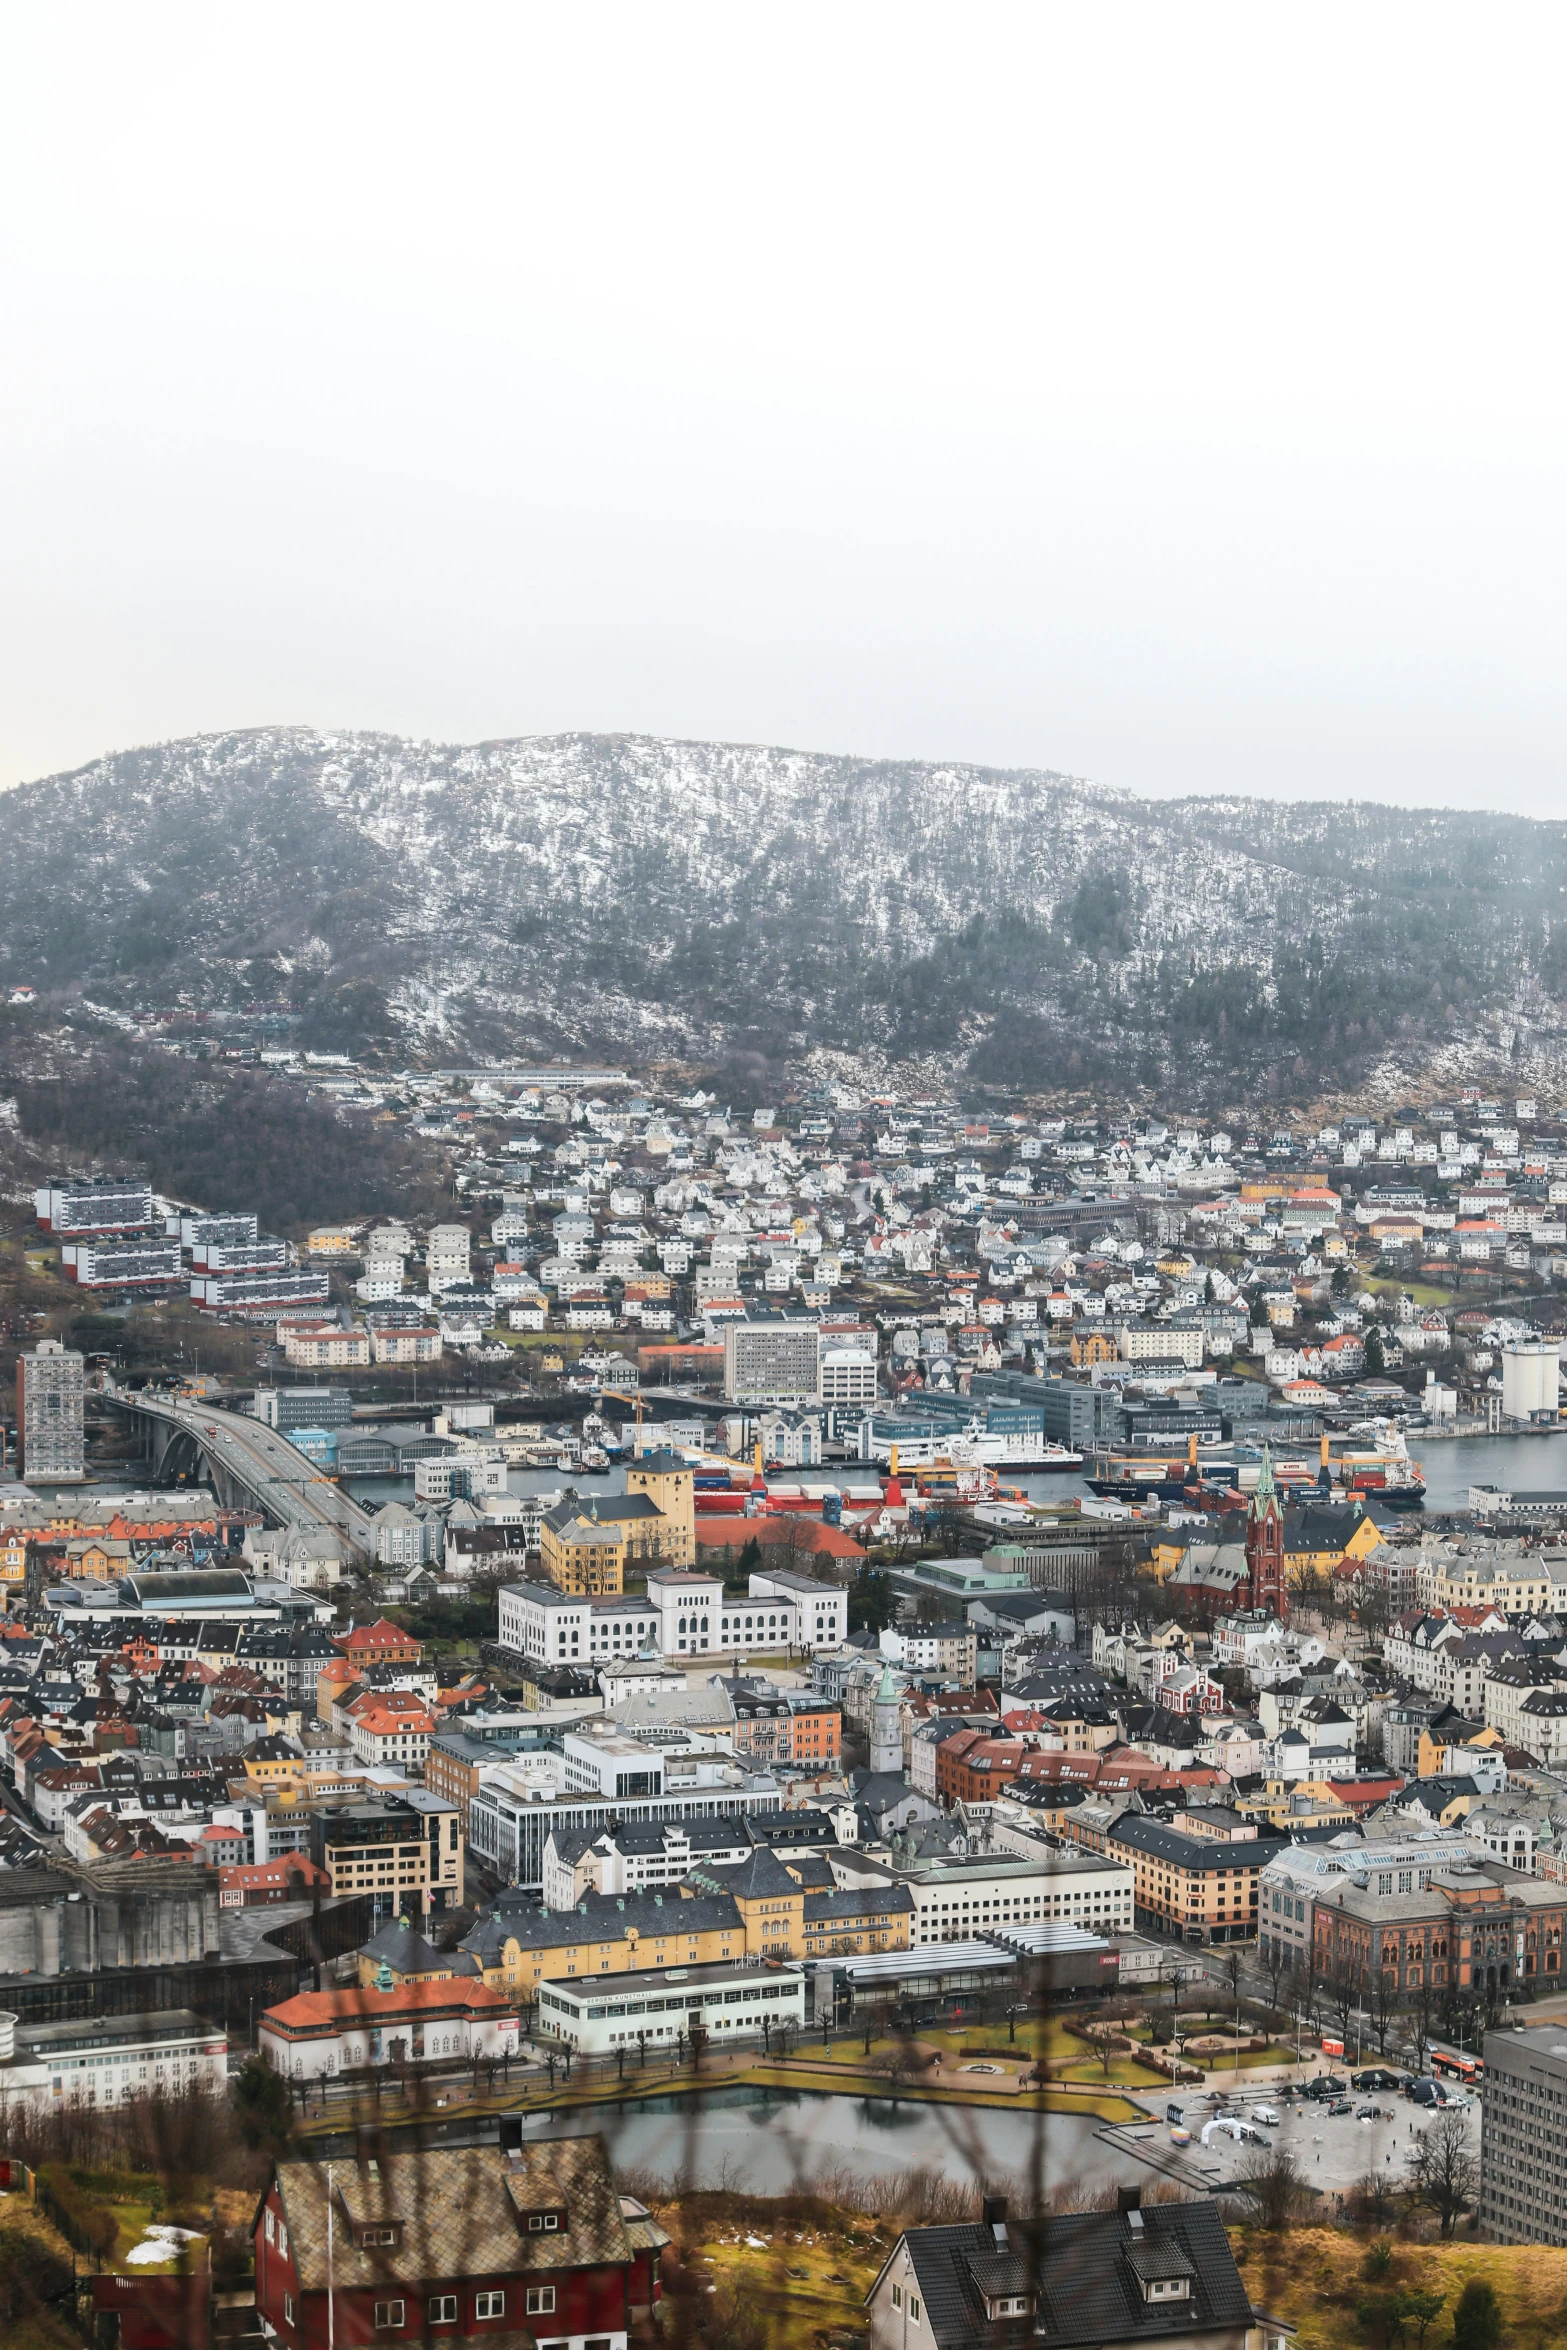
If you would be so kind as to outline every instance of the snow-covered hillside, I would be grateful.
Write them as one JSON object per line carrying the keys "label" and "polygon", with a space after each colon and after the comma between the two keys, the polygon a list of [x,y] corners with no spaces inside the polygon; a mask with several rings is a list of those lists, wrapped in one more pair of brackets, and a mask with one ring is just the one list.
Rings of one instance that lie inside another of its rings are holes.
{"label": "snow-covered hillside", "polygon": [[576,734],[452,748],[370,734],[278,729],[202,737],[123,754],[8,795],[1,848],[8,909],[0,976],[130,1009],[182,1001],[219,1008],[285,999],[302,1007],[310,1036],[400,1055],[583,1047],[712,1055],[745,1044],[961,1055],[1006,1082],[1184,1066],[1219,1077],[1258,1061],[1364,1061],[1400,1037],[1435,1044],[1490,1017],[1552,1030],[1565,967],[1555,930],[1567,875],[1567,828],[1472,816],[1241,802],[1144,803],[1061,775],[818,755],[761,747]]}

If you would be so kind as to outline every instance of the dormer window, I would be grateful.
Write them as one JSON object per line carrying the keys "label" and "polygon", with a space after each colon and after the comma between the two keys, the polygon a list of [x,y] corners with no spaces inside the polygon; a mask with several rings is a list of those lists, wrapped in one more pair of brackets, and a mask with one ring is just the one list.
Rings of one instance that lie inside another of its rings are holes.
{"label": "dormer window", "polygon": [[527,2216],[527,2225],[529,2232],[554,2232],[559,2230],[563,2223],[563,2215],[557,2210],[531,2211]]}
{"label": "dormer window", "polygon": [[1190,2281],[1186,2276],[1148,2279],[1145,2290],[1145,2297],[1149,2303],[1188,2300],[1190,2293]]}

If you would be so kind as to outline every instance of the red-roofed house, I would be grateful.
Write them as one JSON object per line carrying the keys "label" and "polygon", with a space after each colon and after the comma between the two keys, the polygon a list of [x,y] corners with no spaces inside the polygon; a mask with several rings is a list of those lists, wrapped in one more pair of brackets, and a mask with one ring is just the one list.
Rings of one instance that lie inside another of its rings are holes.
{"label": "red-roofed house", "polygon": [[266,1863],[225,1866],[220,1869],[220,1907],[266,1906],[311,1898],[312,1889],[319,1884],[324,1898],[332,1894],[331,1874],[304,1854],[292,1851]]}
{"label": "red-roofed house", "polygon": [[396,1691],[383,1694],[368,1692],[349,1707],[349,1736],[357,1759],[371,1766],[423,1767],[436,1726],[433,1715],[415,1695]]}
{"label": "red-roofed house", "polygon": [[401,1627],[382,1618],[369,1625],[351,1628],[347,1634],[334,1636],[334,1644],[349,1661],[360,1667],[381,1663],[416,1665],[422,1660],[422,1645]]}
{"label": "red-roofed house", "polygon": [[1021,1772],[1028,1752],[1020,1739],[995,1738],[980,1729],[962,1730],[943,1742],[936,1750],[936,1782],[938,1798],[949,1806],[961,1802],[989,1802],[1004,1791]]}
{"label": "red-roofed house", "polygon": [[518,2017],[504,1998],[481,1981],[459,1978],[407,1983],[388,1991],[356,1985],[338,1991],[302,1993],[265,2012],[259,2026],[259,2051],[277,2072],[291,2079],[315,2079],[390,2063],[461,2063],[518,2053]]}

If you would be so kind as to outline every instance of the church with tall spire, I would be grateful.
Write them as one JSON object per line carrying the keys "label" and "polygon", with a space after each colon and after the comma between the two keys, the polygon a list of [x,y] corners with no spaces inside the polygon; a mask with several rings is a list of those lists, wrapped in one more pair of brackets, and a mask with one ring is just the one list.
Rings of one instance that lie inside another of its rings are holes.
{"label": "church with tall spire", "polygon": [[1265,1445],[1259,1479],[1249,1507],[1245,1540],[1246,1579],[1243,1587],[1245,1608],[1268,1611],[1282,1624],[1288,1621],[1289,1603],[1285,1572],[1283,1511],[1268,1449]]}

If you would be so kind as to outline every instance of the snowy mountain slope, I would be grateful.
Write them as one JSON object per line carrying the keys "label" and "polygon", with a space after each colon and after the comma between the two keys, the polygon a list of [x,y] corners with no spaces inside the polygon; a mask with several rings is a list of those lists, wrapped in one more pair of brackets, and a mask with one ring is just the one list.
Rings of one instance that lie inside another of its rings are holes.
{"label": "snowy mountain slope", "polygon": [[278,729],[197,738],[117,755],[7,795],[0,852],[9,918],[0,947],[0,977],[117,1006],[296,1004],[307,1040],[394,1056],[579,1048],[717,1058],[739,1045],[769,1053],[813,1043],[960,1057],[1004,1083],[1180,1069],[1218,1081],[1262,1066],[1343,1075],[1401,1038],[1414,1050],[1499,1018],[1552,1030],[1567,980],[1567,827],[1480,816],[1227,801],[1146,803],[1057,774],[806,754],[763,747],[570,734],[453,748],[370,734]]}

